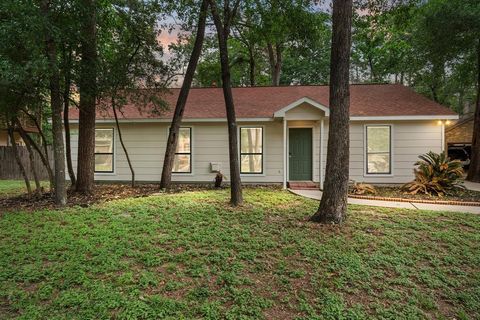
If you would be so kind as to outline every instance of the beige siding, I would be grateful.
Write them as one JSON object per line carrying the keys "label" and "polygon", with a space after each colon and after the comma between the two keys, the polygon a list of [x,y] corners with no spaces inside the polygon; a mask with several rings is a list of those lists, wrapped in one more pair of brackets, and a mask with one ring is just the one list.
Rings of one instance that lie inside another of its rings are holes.
{"label": "beige siding", "polygon": [[[350,176],[352,180],[374,183],[403,183],[411,180],[413,176],[413,167],[419,155],[430,151],[441,152],[442,136],[441,127],[434,121],[355,122],[351,123],[350,138]],[[123,136],[135,169],[137,181],[159,181],[161,174],[164,153],[168,131],[168,123],[133,123],[121,125]],[[192,127],[192,158],[193,172],[189,174],[173,174],[173,180],[187,182],[212,182],[215,174],[210,171],[210,162],[221,162],[223,172],[228,178],[229,174],[228,161],[228,139],[226,123],[213,122],[211,123],[184,123],[184,126]],[[242,182],[261,183],[281,183],[283,179],[283,121],[239,123],[239,126],[262,126],[264,130],[264,173],[256,175],[242,175]],[[392,175],[386,176],[365,175],[365,154],[364,129],[366,124],[380,124],[392,124],[392,152],[393,170]],[[323,138],[320,132],[320,120],[293,120],[287,122],[288,127],[313,127],[313,180],[319,182],[321,166],[325,171],[328,139],[328,124],[325,119]],[[126,181],[130,179],[130,173],[127,162],[119,141],[117,129],[115,132],[115,174],[95,174],[95,180],[109,180]],[[72,155],[75,168],[77,157],[77,133],[76,126],[72,124]],[[97,128],[110,128],[114,125],[98,124]],[[320,145],[323,150],[322,165],[320,165]]]}
{"label": "beige siding", "polygon": [[[381,183],[404,183],[413,180],[413,173],[414,163],[418,160],[418,156],[429,151],[441,152],[442,148],[442,127],[435,121],[402,121],[380,122],[364,122],[356,121],[351,123],[350,132],[350,179],[358,182]],[[365,175],[365,126],[369,124],[387,124],[392,125],[392,175]],[[325,125],[324,148],[324,158],[323,167],[325,169],[328,138],[328,125]]]}
{"label": "beige siding", "polygon": [[[160,181],[163,160],[168,132],[168,123],[136,123],[134,124],[121,124],[122,136],[132,161],[137,181]],[[220,162],[222,166],[222,172],[229,178],[228,134],[226,123],[184,123],[183,126],[192,127],[192,174],[173,174],[173,181],[196,182],[208,182],[213,181],[215,174],[210,169],[210,162]],[[283,146],[282,141],[283,131],[282,122],[253,123],[239,123],[238,126],[260,126],[264,128],[264,173],[255,175],[242,175],[242,182],[262,182],[266,183],[277,182],[282,182],[283,176],[282,162]],[[127,161],[118,137],[118,133],[115,127],[115,174],[95,174],[95,180],[108,180],[125,181],[130,179],[130,172]],[[72,126],[72,155],[74,167],[76,167],[78,133],[75,126]],[[97,128],[111,128],[115,125],[97,125]]]}

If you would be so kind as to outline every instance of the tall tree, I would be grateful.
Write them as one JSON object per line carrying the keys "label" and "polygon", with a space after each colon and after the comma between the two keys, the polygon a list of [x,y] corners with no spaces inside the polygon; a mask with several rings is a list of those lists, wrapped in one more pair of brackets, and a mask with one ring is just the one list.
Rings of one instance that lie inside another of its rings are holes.
{"label": "tall tree", "polygon": [[231,8],[229,0],[223,0],[223,12],[220,14],[217,4],[215,0],[209,0],[211,11],[217,34],[220,56],[220,61],[222,77],[222,86],[226,109],[229,140],[229,159],[230,171],[231,193],[230,203],[234,206],[242,205],[243,201],[239,162],[238,141],[238,134],[233,96],[231,86],[230,67],[227,42],[229,37],[231,26],[239,8],[240,0],[235,0]]}
{"label": "tall tree", "polygon": [[63,103],[64,107],[63,114],[63,118],[65,134],[66,160],[68,172],[70,180],[71,186],[75,188],[76,182],[76,178],[75,173],[73,168],[71,152],[71,138],[69,118],[70,100],[72,80],[73,58],[72,60],[73,51],[71,47],[64,46],[62,51],[63,69],[64,76],[63,93]]}
{"label": "tall tree", "polygon": [[[438,87],[443,86],[444,91],[448,93],[450,78],[455,80],[459,70],[468,70],[468,72],[461,72],[463,79],[468,79],[470,86],[476,93],[476,111],[474,115],[474,124],[471,161],[467,177],[468,180],[480,182],[480,113],[479,109],[480,89],[480,2],[476,0],[431,0],[423,5],[416,25],[419,45],[425,52],[426,56],[431,57],[429,66],[435,80],[431,82],[432,96],[438,95]],[[461,88],[463,80],[456,84],[457,90]],[[440,103],[449,101],[441,99]]]}
{"label": "tall tree", "polygon": [[[52,25],[48,23],[45,29],[46,52],[50,70],[49,75],[50,98],[52,113],[52,127],[53,139],[55,182],[55,203],[58,205],[65,205],[67,201],[65,174],[65,159],[63,133],[62,118],[62,112],[63,110],[60,89],[60,79],[57,60],[57,45],[51,31]],[[51,4],[49,0],[42,0],[41,5],[41,11],[47,22],[52,20]]]}
{"label": "tall tree", "polygon": [[94,186],[94,172],[95,130],[96,108],[97,78],[97,24],[96,20],[97,12],[97,5],[96,0],[81,0],[81,17],[82,23],[81,36],[81,66],[79,84],[80,99],[79,112],[78,154],[77,163],[77,172],[76,191],[83,193],[92,193]]}
{"label": "tall tree", "polygon": [[135,173],[133,159],[128,152],[127,143],[123,138],[121,125],[119,119],[119,114],[126,103],[136,104],[140,110],[147,103],[152,102],[152,112],[156,112],[157,104],[154,100],[158,100],[159,93],[156,89],[162,87],[162,77],[164,70],[164,64],[161,60],[163,52],[158,40],[159,31],[156,26],[158,19],[158,9],[155,2],[132,1],[121,6],[108,6],[100,11],[101,17],[98,22],[100,31],[98,36],[100,40],[98,44],[98,65],[99,73],[97,79],[97,110],[108,111],[113,111],[117,130],[117,135],[131,173],[131,185],[135,186]]}
{"label": "tall tree", "polygon": [[477,46],[477,60],[478,58],[477,67],[477,95],[476,108],[474,116],[474,125],[472,139],[472,154],[471,161],[467,177],[467,180],[474,182],[480,182],[480,38],[479,36]]}
{"label": "tall tree", "polygon": [[329,104],[330,114],[328,147],[324,190],[318,210],[310,219],[315,222],[328,223],[341,223],[346,219],[347,211],[347,202],[349,171],[349,108],[350,104],[349,75],[351,40],[352,8],[352,0],[333,0],[333,16],[330,79],[330,99]]}
{"label": "tall tree", "polygon": [[177,147],[179,131],[186,103],[197,65],[202,49],[205,32],[206,21],[208,8],[208,4],[207,0],[202,0],[199,15],[195,41],[181,89],[180,90],[171,124],[165,153],[161,180],[160,185],[160,189],[169,189],[171,182],[171,175],[174,162],[175,152]]}

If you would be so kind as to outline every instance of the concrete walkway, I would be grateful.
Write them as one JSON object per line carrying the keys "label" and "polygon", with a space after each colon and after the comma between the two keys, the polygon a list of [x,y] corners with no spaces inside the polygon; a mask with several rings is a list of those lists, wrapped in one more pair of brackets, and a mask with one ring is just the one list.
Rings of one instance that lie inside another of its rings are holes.
{"label": "concrete walkway", "polygon": [[[350,204],[372,206],[382,207],[397,208],[402,208],[416,210],[450,211],[453,212],[465,212],[469,213],[480,214],[480,206],[467,206],[451,205],[429,204],[422,203],[400,202],[390,201],[372,200],[362,199],[348,198],[348,203]],[[289,191],[297,195],[313,199],[320,200],[323,193],[319,190],[293,190],[289,189]]]}
{"label": "concrete walkway", "polygon": [[475,191],[479,191],[480,193],[480,183],[477,183],[468,181],[464,181],[464,185],[467,189]]}

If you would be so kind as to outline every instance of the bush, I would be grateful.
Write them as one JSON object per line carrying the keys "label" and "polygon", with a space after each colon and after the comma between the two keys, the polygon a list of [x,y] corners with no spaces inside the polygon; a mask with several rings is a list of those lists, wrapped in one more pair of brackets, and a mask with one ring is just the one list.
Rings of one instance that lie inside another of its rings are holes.
{"label": "bush", "polygon": [[415,194],[420,193],[439,196],[445,195],[458,188],[464,188],[461,179],[464,173],[461,162],[458,160],[451,160],[443,153],[438,154],[431,151],[426,154],[418,157],[422,160],[416,162],[415,164],[418,168],[414,169],[415,179],[411,182],[404,185],[402,189],[411,194]]}

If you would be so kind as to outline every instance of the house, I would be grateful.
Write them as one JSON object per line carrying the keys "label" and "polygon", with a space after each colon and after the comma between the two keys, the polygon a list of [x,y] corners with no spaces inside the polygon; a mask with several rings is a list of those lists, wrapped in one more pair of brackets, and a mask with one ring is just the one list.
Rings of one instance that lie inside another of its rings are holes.
{"label": "house", "polygon": [[[11,146],[11,140],[8,134],[7,125],[4,119],[0,117],[0,146]],[[24,131],[31,134],[38,134],[38,130],[30,119],[26,119],[22,116],[20,119]],[[13,133],[16,144],[20,146],[25,146],[25,143],[21,137],[19,131],[19,130],[16,126]]]}
{"label": "house", "polygon": [[[276,183],[285,185],[292,181],[310,181],[324,183],[329,123],[329,86],[287,86],[283,87],[246,87],[233,89],[239,135],[239,147],[242,183]],[[429,151],[441,152],[445,148],[444,121],[458,118],[457,114],[401,85],[383,84],[364,85],[351,85],[350,132],[350,178],[354,180],[381,184],[404,183],[413,179],[413,168],[418,156]],[[216,170],[220,170],[229,178],[228,134],[222,88],[197,88],[190,91],[182,124],[172,180],[178,182],[213,182]],[[123,108],[120,120],[122,135],[134,165],[137,181],[160,181],[162,165],[172,110],[159,114],[153,114],[135,104],[128,104]],[[95,168],[95,180],[126,181],[130,179],[130,172],[119,139],[111,110],[97,113]],[[75,162],[77,157],[78,112],[74,109],[70,113],[72,132],[72,155]],[[172,89],[162,97],[174,108],[179,89]]]}

